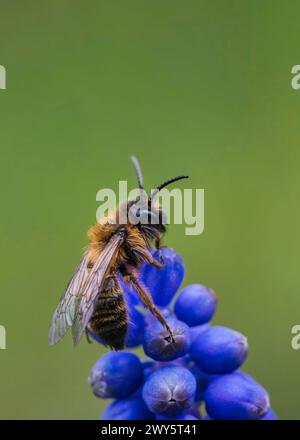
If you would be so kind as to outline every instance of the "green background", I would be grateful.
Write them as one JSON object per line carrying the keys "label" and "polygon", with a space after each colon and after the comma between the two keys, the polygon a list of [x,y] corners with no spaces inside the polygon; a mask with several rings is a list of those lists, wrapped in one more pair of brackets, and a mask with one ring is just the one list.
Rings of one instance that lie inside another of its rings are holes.
{"label": "green background", "polygon": [[299,224],[300,92],[291,88],[291,67],[299,62],[299,1],[261,1],[95,0],[9,1],[0,0],[0,63],[7,68],[7,91],[0,90],[1,206],[0,233],[1,246],[0,323],[7,329],[7,350],[0,350],[0,418],[97,418],[106,404],[94,398],[87,383],[88,371],[102,351],[100,346],[83,343],[74,351],[69,335],[59,346],[47,347],[48,322],[86,242],[86,229],[95,220],[96,192],[103,187],[117,189],[119,180],[127,178],[132,188],[137,184],[129,157],[133,152],[140,158],[148,188],[175,174],[190,173],[189,187],[205,188],[205,233],[196,237],[185,236],[183,226],[170,226],[165,242],[183,255],[186,265],[186,282],[200,282],[211,286],[218,294],[219,308],[214,322],[237,329],[249,337],[250,353],[244,368],[270,391],[273,407],[281,418],[300,418],[299,379],[300,353],[291,349],[291,326],[300,323]]}

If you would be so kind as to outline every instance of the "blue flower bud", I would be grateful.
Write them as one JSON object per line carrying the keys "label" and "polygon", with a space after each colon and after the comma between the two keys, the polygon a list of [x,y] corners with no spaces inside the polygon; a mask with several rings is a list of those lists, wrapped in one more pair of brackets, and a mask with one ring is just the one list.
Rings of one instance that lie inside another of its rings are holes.
{"label": "blue flower bud", "polygon": [[217,304],[217,298],[214,292],[207,287],[199,284],[192,284],[185,287],[180,293],[175,303],[175,313],[178,318],[186,323],[190,326],[197,326],[206,323],[211,320],[215,312]]}
{"label": "blue flower bud", "polygon": [[199,402],[196,402],[188,411],[189,414],[194,416],[195,418],[199,420],[202,419],[201,411],[200,410],[200,406]]}
{"label": "blue flower bud", "polygon": [[142,383],[144,378],[143,366],[138,357],[131,353],[123,351],[124,352],[109,352],[103,355],[96,363],[91,370],[89,378],[89,382],[95,395],[101,398],[124,398],[135,392]]}
{"label": "blue flower bud", "polygon": [[126,347],[131,348],[136,347],[142,344],[143,340],[144,331],[145,325],[144,315],[133,307],[128,307],[127,311],[128,315],[128,326],[126,338],[125,343]]}
{"label": "blue flower bud", "polygon": [[263,417],[258,420],[278,420],[278,418],[274,411],[271,408]]}
{"label": "blue flower bud", "polygon": [[196,380],[197,386],[196,390],[195,399],[196,401],[200,401],[204,399],[204,393],[207,388],[208,384],[213,380],[221,376],[219,375],[208,374],[201,371],[196,365],[192,365],[189,369],[194,376]]}
{"label": "blue flower bud", "polygon": [[204,324],[197,326],[190,327],[190,331],[191,345],[197,337],[209,328],[210,325],[206,323],[207,324]]}
{"label": "blue flower bud", "polygon": [[185,355],[174,360],[173,363],[179,366],[190,367],[194,362],[191,358],[189,353],[185,354]]}
{"label": "blue flower bud", "polygon": [[152,369],[155,365],[156,363],[154,361],[146,359],[147,360],[142,360],[141,362],[145,372],[147,370],[149,369]]}
{"label": "blue flower bud", "polygon": [[240,333],[225,327],[219,326],[213,326],[198,336],[192,344],[190,352],[198,367],[204,372],[218,374],[228,373],[240,367],[247,357],[248,349],[247,338]]}
{"label": "blue flower bud", "polygon": [[141,270],[141,279],[151,294],[155,303],[156,304],[163,307],[167,306],[170,302],[183,281],[184,275],[184,265],[182,257],[169,248],[164,247],[153,252],[153,257],[158,261],[163,260],[164,267],[160,269],[155,268],[153,265],[148,264],[144,264]]}
{"label": "blue flower bud", "polygon": [[150,412],[146,405],[141,397],[132,397],[124,399],[118,400],[111,403],[104,411],[101,416],[101,420],[152,420],[155,418],[154,414]]}
{"label": "blue flower bud", "polygon": [[143,398],[151,412],[158,413],[163,415],[174,416],[193,406],[196,389],[196,380],[190,371],[184,367],[172,366],[167,366],[153,372],[146,380],[143,389]]}
{"label": "blue flower bud", "polygon": [[253,384],[253,383],[256,384],[256,382],[253,377],[243,371],[237,370],[239,371],[235,371],[235,374],[239,376],[243,379]]}
{"label": "blue flower bud", "polygon": [[205,397],[206,409],[209,416],[214,419],[224,420],[228,419],[235,420],[251,420],[260,419],[269,411],[269,396],[263,387],[253,380],[248,380],[238,373],[231,373],[233,374],[223,375],[210,382],[205,393]]}
{"label": "blue flower bud", "polygon": [[185,355],[189,351],[190,345],[190,340],[189,329],[186,324],[171,317],[168,322],[174,337],[174,342],[172,341],[168,332],[164,326],[158,321],[151,325],[147,325],[145,329],[143,347],[146,354],[153,359],[159,361],[170,361]]}

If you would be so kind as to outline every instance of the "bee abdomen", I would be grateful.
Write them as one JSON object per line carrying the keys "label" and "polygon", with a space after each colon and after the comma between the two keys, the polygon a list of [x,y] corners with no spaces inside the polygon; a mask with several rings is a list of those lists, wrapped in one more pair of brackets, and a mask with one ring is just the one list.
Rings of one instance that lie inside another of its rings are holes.
{"label": "bee abdomen", "polygon": [[127,313],[124,298],[120,288],[116,281],[113,288],[100,293],[95,309],[95,310],[89,323],[90,330],[94,333],[107,345],[116,350],[124,349],[124,344],[127,331]]}

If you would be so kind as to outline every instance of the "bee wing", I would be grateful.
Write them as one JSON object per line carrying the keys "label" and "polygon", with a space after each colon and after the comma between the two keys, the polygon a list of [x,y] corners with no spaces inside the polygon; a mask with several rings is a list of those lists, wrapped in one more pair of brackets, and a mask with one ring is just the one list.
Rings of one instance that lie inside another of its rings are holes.
{"label": "bee wing", "polygon": [[119,234],[114,234],[101,253],[90,272],[88,277],[83,287],[83,292],[77,304],[75,315],[72,326],[72,333],[74,345],[78,345],[83,332],[92,316],[97,298],[98,295],[101,291],[107,270],[109,269],[111,262],[123,239]]}
{"label": "bee wing", "polygon": [[53,315],[50,325],[48,339],[49,345],[53,345],[61,340],[73,322],[75,314],[76,305],[84,284],[87,278],[88,274],[87,266],[88,262],[88,255],[85,254],[75,271],[65,290]]}

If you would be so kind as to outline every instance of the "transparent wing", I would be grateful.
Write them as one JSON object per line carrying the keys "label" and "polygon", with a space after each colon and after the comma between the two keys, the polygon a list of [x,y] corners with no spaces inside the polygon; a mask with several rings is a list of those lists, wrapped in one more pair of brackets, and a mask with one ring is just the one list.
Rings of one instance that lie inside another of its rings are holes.
{"label": "transparent wing", "polygon": [[48,337],[48,341],[50,345],[54,345],[61,340],[73,322],[75,314],[76,305],[78,301],[82,287],[87,279],[88,273],[87,265],[88,261],[88,255],[85,254],[75,271],[65,290],[53,315],[50,325]]}
{"label": "transparent wing", "polygon": [[78,344],[83,333],[88,323],[92,316],[97,298],[98,295],[103,287],[103,283],[106,274],[111,264],[113,258],[123,240],[121,236],[117,234],[114,234],[98,258],[90,272],[88,277],[83,287],[83,292],[77,304],[75,315],[72,326],[72,333],[74,345]]}

